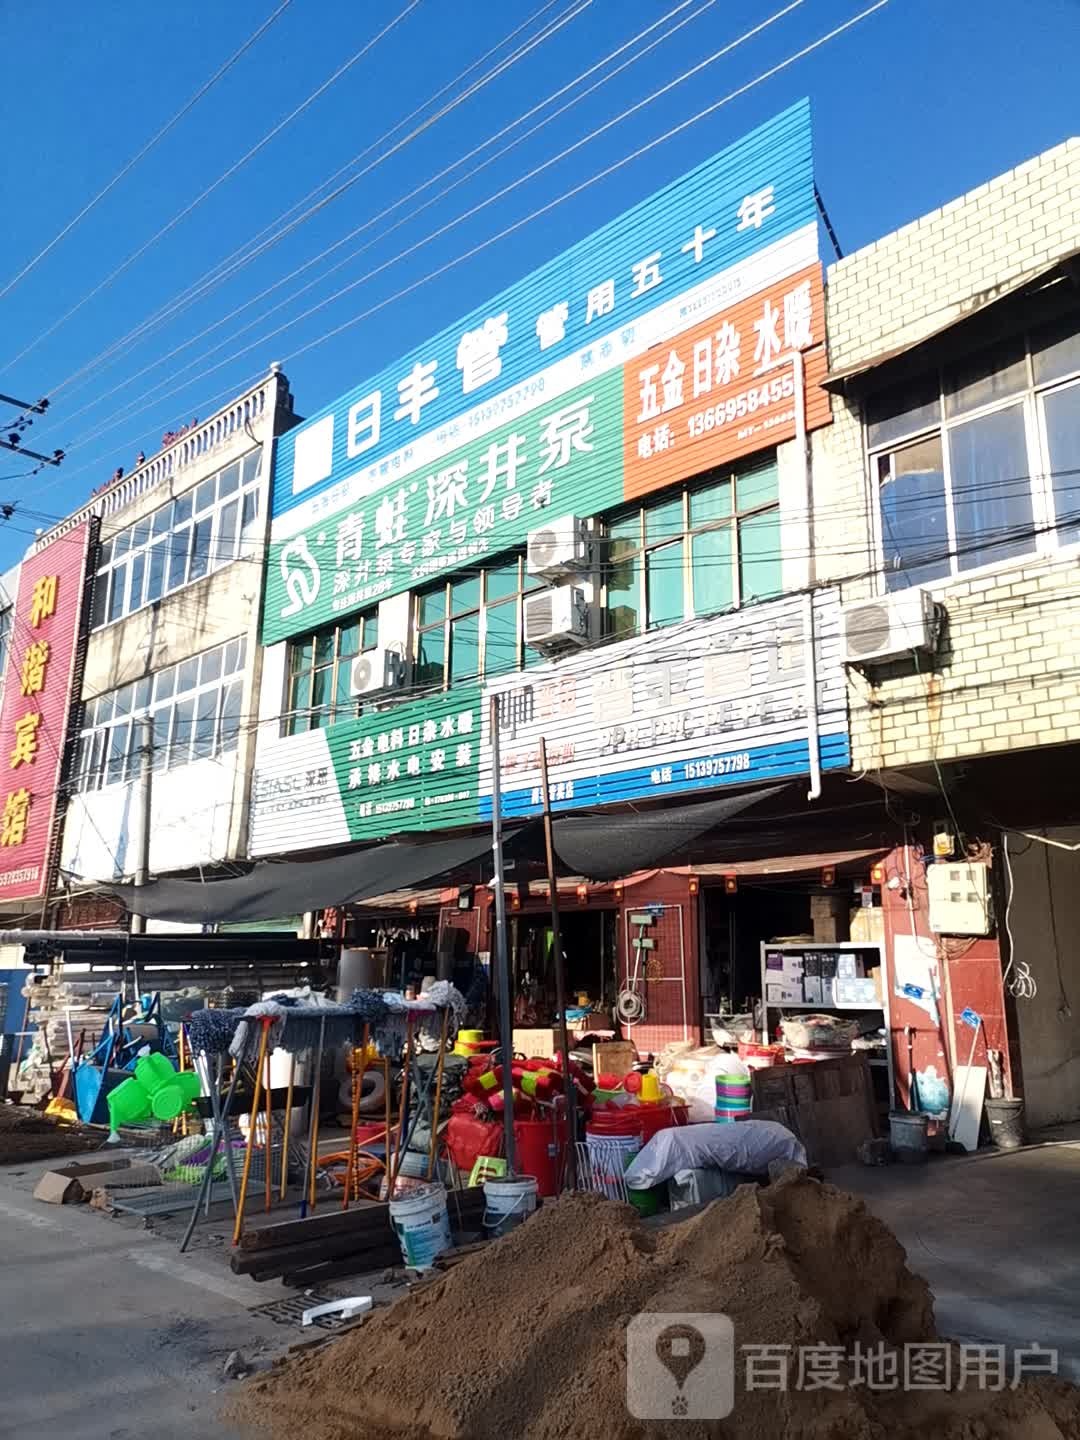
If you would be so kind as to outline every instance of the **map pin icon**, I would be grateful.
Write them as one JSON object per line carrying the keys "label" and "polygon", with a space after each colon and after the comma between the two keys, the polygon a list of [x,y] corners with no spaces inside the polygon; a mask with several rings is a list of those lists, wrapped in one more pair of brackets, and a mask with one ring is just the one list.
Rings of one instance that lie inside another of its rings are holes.
{"label": "map pin icon", "polygon": [[706,1353],[706,1342],[699,1330],[688,1324],[682,1323],[669,1326],[660,1332],[655,1343],[656,1356],[675,1380],[680,1392],[691,1372],[700,1364]]}

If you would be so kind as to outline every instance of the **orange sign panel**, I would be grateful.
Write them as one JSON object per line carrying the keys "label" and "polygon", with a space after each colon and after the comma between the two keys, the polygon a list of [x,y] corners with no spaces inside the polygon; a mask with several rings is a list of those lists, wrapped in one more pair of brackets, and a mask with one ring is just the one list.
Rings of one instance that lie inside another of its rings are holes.
{"label": "orange sign panel", "polygon": [[631,500],[795,436],[795,365],[785,362],[796,350],[803,353],[807,430],[832,422],[830,397],[819,383],[826,373],[824,299],[821,267],[817,263],[738,302],[691,329],[656,345],[624,368],[624,494]]}

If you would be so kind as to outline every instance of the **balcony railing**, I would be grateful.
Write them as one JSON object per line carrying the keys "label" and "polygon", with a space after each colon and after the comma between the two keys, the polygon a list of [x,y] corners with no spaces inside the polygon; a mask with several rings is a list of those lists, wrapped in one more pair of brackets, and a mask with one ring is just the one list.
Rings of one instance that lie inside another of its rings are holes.
{"label": "balcony railing", "polygon": [[38,538],[33,547],[34,553],[71,530],[91,516],[105,517],[120,510],[137,498],[165,482],[181,475],[187,467],[211,455],[245,427],[261,419],[271,403],[272,388],[277,382],[279,367],[273,364],[269,375],[250,390],[234,400],[214,415],[167,445],[132,471],[91,497],[89,501]]}

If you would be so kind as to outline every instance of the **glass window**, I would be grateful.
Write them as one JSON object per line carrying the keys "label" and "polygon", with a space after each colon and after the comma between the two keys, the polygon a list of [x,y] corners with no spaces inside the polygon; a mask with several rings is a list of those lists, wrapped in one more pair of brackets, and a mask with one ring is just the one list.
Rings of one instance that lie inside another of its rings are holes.
{"label": "glass window", "polygon": [[479,644],[480,636],[480,613],[476,613],[453,621],[451,627],[451,654],[450,677],[451,683],[456,683],[464,679],[476,677],[480,672]]}
{"label": "glass window", "polygon": [[450,613],[456,615],[478,607],[480,602],[480,578],[478,575],[457,581],[450,586]]}
{"label": "glass window", "polygon": [[204,690],[198,695],[196,704],[193,755],[194,759],[204,758],[213,755],[218,711],[221,697],[219,687],[212,690]]}
{"label": "glass window", "polygon": [[0,612],[0,676],[3,676],[10,642],[12,625],[12,609],[10,606]]}
{"label": "glass window", "polygon": [[685,529],[683,509],[683,498],[681,494],[674,498],[648,507],[645,511],[645,541],[646,545],[668,541],[682,535]]}
{"label": "glass window", "polygon": [[153,737],[153,769],[157,771],[165,769],[168,763],[169,733],[172,716],[172,708],[160,708],[152,713]]}
{"label": "glass window", "polygon": [[97,563],[95,597],[90,621],[96,629],[157,600],[237,558],[239,530],[258,514],[258,448],[241,462],[237,461],[118,533],[100,547]]}
{"label": "glass window", "polygon": [[152,677],[147,676],[136,682],[134,689],[134,696],[133,701],[134,713],[138,714],[146,710],[150,703],[153,685]]}
{"label": "glass window", "polygon": [[198,656],[180,662],[177,668],[177,693],[181,694],[195,688],[198,682],[199,662]]}
{"label": "glass window", "polygon": [[441,685],[445,678],[445,631],[442,627],[421,633],[418,640],[418,683],[423,686]]}
{"label": "glass window", "polygon": [[202,655],[200,667],[200,682],[204,684],[217,680],[222,672],[223,651],[220,646]]}
{"label": "glass window", "polygon": [[729,478],[722,481],[691,493],[689,500],[691,528],[696,529],[730,517],[732,510],[732,483]]}
{"label": "glass window", "polygon": [[894,589],[929,583],[950,574],[947,500],[940,434],[880,458],[879,486],[883,555],[887,588]]}
{"label": "glass window", "polygon": [[1039,385],[1063,379],[1080,372],[1080,314],[1074,312],[1051,326],[1046,327],[1032,336],[1032,351],[1035,383]]}
{"label": "glass window", "polygon": [[1043,399],[1043,410],[1058,537],[1063,544],[1080,542],[1080,383],[1048,393]]}
{"label": "glass window", "polygon": [[131,727],[130,722],[126,721],[113,727],[109,733],[105,782],[110,785],[125,780]]}
{"label": "glass window", "polygon": [[[286,734],[305,733],[308,729],[329,727],[340,719],[354,717],[359,713],[359,701],[351,693],[351,672],[354,659],[362,648],[373,648],[377,641],[377,609],[289,643],[287,664],[289,679],[283,728]],[[225,674],[229,673],[227,656]],[[238,654],[242,663],[242,647]]]}
{"label": "glass window", "polygon": [[194,719],[195,702],[194,696],[177,701],[174,710],[169,763],[170,767],[189,762]]}
{"label": "glass window", "polygon": [[734,574],[733,529],[729,524],[694,536],[692,540],[692,563],[693,605],[695,615],[705,615],[728,609],[734,604]]}
{"label": "glass window", "polygon": [[502,674],[517,668],[518,660],[518,637],[519,627],[518,606],[515,600],[487,607],[486,616],[484,669],[486,675]]}
{"label": "glass window", "polygon": [[218,747],[220,752],[226,752],[235,749],[238,743],[240,724],[240,710],[242,690],[242,681],[236,680],[226,685],[223,695],[219,741]]}
{"label": "glass window", "polygon": [[520,588],[519,562],[516,560],[503,566],[485,571],[485,598],[488,603],[516,595]]}
{"label": "glass window", "polygon": [[771,461],[767,464],[755,467],[736,477],[736,503],[738,511],[743,512],[761,507],[768,504],[778,504],[778,471],[775,461]]}
{"label": "glass window", "polygon": [[1031,551],[1033,518],[1031,486],[1028,470],[1023,408],[1019,405],[996,411],[952,428],[949,432],[949,448],[956,535],[957,565],[963,570],[994,563]]}
{"label": "glass window", "polygon": [[418,612],[418,623],[421,628],[443,620],[446,614],[446,586],[440,586],[436,589],[425,593],[419,597]]}
{"label": "glass window", "polygon": [[641,609],[641,565],[640,556],[633,556],[610,565],[607,577],[607,616],[609,633],[615,636],[626,636],[640,629]]}
{"label": "glass window", "polygon": [[748,517],[739,527],[740,573],[740,598],[742,603],[769,598],[782,592],[782,558],[780,544],[780,516],[778,508]]}
{"label": "glass window", "polygon": [[174,666],[169,668],[157,674],[154,678],[154,701],[159,702],[170,698],[174,693],[176,677],[176,670]]}
{"label": "glass window", "polygon": [[1022,337],[989,351],[985,351],[946,370],[944,378],[945,405],[947,418],[963,414],[1018,394],[1026,388],[1028,375],[1025,343]]}
{"label": "glass window", "polygon": [[667,545],[648,551],[646,566],[648,627],[652,628],[682,621],[685,612],[684,589],[684,547],[681,541],[673,545]]}
{"label": "glass window", "polygon": [[869,398],[866,405],[868,439],[870,447],[874,448],[917,433],[941,421],[940,383],[936,374],[931,377]]}

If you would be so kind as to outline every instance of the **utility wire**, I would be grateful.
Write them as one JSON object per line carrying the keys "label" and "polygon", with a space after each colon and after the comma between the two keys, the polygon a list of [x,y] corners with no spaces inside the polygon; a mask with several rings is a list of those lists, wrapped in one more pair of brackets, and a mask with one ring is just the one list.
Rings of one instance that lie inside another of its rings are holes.
{"label": "utility wire", "polygon": [[[225,281],[346,190],[346,185],[304,210],[306,203],[330,188],[338,178],[389,139],[539,19],[558,0],[545,0],[538,10],[407,115],[276,218],[182,292],[51,389],[54,396],[74,382],[85,383],[82,377],[95,373],[167,321],[176,317]],[[496,65],[487,75],[474,82],[449,104],[415,129],[402,145],[411,141],[526,55],[537,45],[543,43],[590,5],[593,0],[573,0],[568,8]],[[377,164],[399,149],[401,145],[379,157]],[[292,218],[303,210],[297,221]]]}
{"label": "utility wire", "polygon": [[[168,352],[77,409],[68,413],[65,418],[69,423],[176,356],[272,293],[328,257],[358,235],[384,219],[474,157],[579,84],[602,67],[692,4],[695,0],[681,0],[673,9],[536,104],[465,154],[454,159],[439,172],[396,200],[300,265]],[[537,123],[526,130],[431,197],[338,261],[331,267],[240,328],[153,388],[158,389],[200,363],[225,345],[326,279],[332,274],[440,201],[573,107],[673,36],[684,26],[697,19],[715,4],[717,0],[705,0],[698,9],[673,25],[656,39]],[[392,150],[384,153],[346,184],[352,184],[396,151]],[[231,275],[243,267],[266,247],[259,247],[225,273]],[[298,224],[309,218],[317,206],[294,222]],[[286,232],[280,231],[267,244],[272,244]],[[50,393],[55,399],[57,390],[55,386]]]}
{"label": "utility wire", "polygon": [[[538,208],[372,306],[292,351],[288,357],[293,360],[439,277],[646,154],[826,44],[888,4],[890,0],[878,1],[708,106]],[[305,319],[418,250],[651,103],[798,7],[804,0],[793,1],[687,71],[499,191],[314,306],[204,370],[200,374],[122,418],[109,421],[96,430],[64,447],[66,454],[174,394],[179,393]]]}
{"label": "utility wire", "polygon": [[271,14],[200,88],[84,206],[0,291],[1,300],[56,247],[198,103],[266,32],[289,6],[293,0],[283,0]]}
{"label": "utility wire", "polygon": [[285,128],[311,105],[415,9],[422,0],[409,0],[404,8],[304,100],[270,130],[253,146],[143,244],[139,247],[54,323],[41,332],[11,360],[0,368],[7,368],[17,363],[62,326],[98,294],[106,288],[268,144]]}

